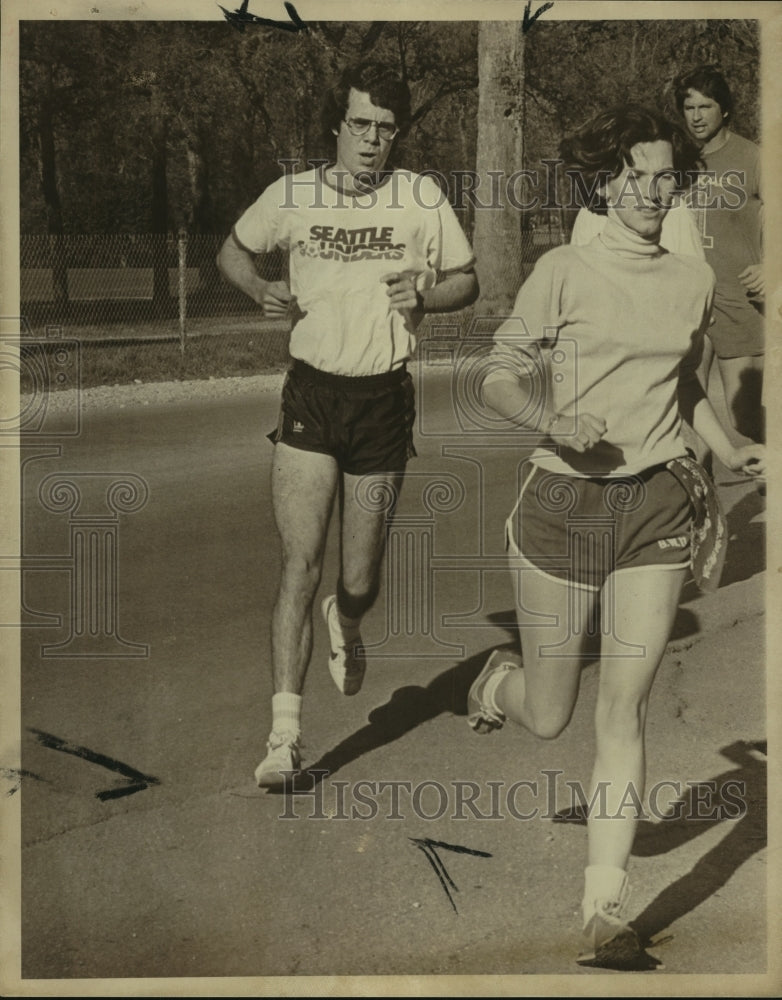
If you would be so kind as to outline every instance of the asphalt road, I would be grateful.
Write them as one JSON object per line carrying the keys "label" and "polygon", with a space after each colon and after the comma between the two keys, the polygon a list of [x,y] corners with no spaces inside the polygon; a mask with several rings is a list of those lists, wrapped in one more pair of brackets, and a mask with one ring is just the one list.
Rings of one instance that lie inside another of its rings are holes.
{"label": "asphalt road", "polygon": [[[303,716],[305,767],[325,773],[294,797],[260,792],[251,779],[270,726],[268,624],[278,574],[278,550],[267,488],[271,448],[264,435],[276,424],[276,392],[194,393],[85,410],[80,434],[57,437],[57,420],[24,456],[24,629],[22,661],[22,772],[6,791],[22,801],[22,970],[29,996],[59,980],[177,977],[447,976],[424,987],[398,982],[395,989],[471,994],[552,989],[564,974],[572,994],[598,975],[605,991],[625,991],[627,978],[574,965],[586,838],[572,789],[589,778],[597,665],[586,661],[579,703],[569,728],[557,742],[540,742],[520,729],[476,737],[464,719],[466,691],[491,648],[513,642],[513,597],[503,561],[503,521],[517,488],[519,444],[472,422],[469,384],[459,391],[459,416],[446,364],[419,379],[419,454],[405,485],[394,531],[388,581],[364,628],[372,658],[364,688],[356,698],[341,698],[328,676],[326,631],[318,619]],[[745,995],[767,970],[764,587],[764,502],[752,485],[720,475],[732,540],[721,589],[705,597],[689,586],[652,695],[648,723],[648,779],[661,813],[681,802],[682,818],[642,822],[631,864],[631,914],[648,945],[648,969],[632,974],[632,989],[679,992],[683,975],[706,975],[718,994],[733,973]],[[237,992],[313,992],[310,979],[236,982]],[[337,555],[331,534],[321,594],[333,591]],[[156,988],[186,996],[184,978]],[[359,992],[394,989],[371,979]],[[538,977],[498,981],[490,975]]]}

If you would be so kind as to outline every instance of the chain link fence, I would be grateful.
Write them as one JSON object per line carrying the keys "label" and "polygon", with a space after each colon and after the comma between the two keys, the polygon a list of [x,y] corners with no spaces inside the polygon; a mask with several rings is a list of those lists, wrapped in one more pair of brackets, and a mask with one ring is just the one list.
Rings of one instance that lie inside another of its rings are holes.
{"label": "chain link fence", "polygon": [[[178,235],[122,235],[22,236],[20,252],[21,276],[20,300],[25,337],[44,346],[63,337],[80,344],[82,372],[87,384],[169,377],[203,377],[256,372],[285,366],[290,323],[262,318],[257,304],[225,280],[218,271],[216,257],[225,235],[190,235],[181,231]],[[522,236],[522,261],[507,261],[509,287],[516,287],[543,252],[568,239],[559,213],[545,213]],[[262,278],[276,280],[287,278],[287,260],[281,251],[259,256],[255,261]]]}
{"label": "chain link fence", "polygon": [[[85,340],[145,337],[170,338],[203,332],[211,324],[199,322],[204,319],[258,316],[258,306],[220,277],[215,258],[224,239],[222,235],[189,235],[183,232],[178,235],[127,235],[23,236],[21,240],[21,305],[26,318],[33,329],[54,323],[67,324],[70,333]],[[284,275],[285,261],[281,251],[258,257],[259,274],[272,281]]]}

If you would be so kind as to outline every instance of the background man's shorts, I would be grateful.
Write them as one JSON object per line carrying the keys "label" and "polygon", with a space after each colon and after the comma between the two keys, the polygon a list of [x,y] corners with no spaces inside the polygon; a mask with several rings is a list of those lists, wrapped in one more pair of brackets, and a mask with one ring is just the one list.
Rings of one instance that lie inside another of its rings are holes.
{"label": "background man's shorts", "polygon": [[760,356],[764,355],[764,321],[762,304],[748,298],[738,299],[721,298],[718,291],[715,297],[713,312],[713,322],[707,332],[712,342],[717,357],[725,359],[741,357]]}
{"label": "background man's shorts", "polygon": [[333,456],[343,472],[355,475],[405,470],[408,459],[416,455],[413,443],[413,428],[415,420],[414,386],[410,374],[403,368],[376,375],[353,377],[333,374],[316,369],[295,359],[283,386],[279,423],[276,430],[267,436],[275,443],[280,442],[295,448]]}
{"label": "background man's shorts", "polygon": [[686,490],[664,466],[657,466],[633,476],[612,478],[587,478],[551,473],[531,463],[527,466],[519,499],[506,524],[507,547],[510,554],[530,564],[549,577],[590,589],[600,589],[611,572],[640,568],[679,569],[689,564],[690,550],[691,503]]}

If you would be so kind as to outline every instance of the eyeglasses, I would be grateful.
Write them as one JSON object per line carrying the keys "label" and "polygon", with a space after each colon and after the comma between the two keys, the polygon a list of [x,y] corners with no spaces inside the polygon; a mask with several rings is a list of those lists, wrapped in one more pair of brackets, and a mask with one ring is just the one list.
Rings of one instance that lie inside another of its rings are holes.
{"label": "eyeglasses", "polygon": [[344,120],[351,134],[355,136],[361,136],[367,133],[373,124],[376,127],[378,136],[385,141],[390,141],[395,138],[399,131],[399,129],[394,123],[371,120],[363,118],[350,118]]}

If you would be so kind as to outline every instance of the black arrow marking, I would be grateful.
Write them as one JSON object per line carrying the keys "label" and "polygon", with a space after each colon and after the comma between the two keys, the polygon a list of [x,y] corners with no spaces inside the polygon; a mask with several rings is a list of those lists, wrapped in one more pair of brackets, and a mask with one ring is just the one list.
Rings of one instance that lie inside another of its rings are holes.
{"label": "black arrow marking", "polygon": [[131,766],[107,756],[36,729],[32,728],[28,730],[35,735],[39,743],[48,748],[73,755],[117,773],[128,779],[129,783],[96,793],[96,798],[102,801],[126,796],[145,789],[151,785],[160,785],[160,779],[144,774]]}
{"label": "black arrow marking", "polygon": [[531,0],[527,0],[523,16],[522,29],[523,34],[526,34],[537,19],[545,12],[554,6],[554,2],[546,2],[539,7],[532,16],[530,16],[531,4]]}
{"label": "black arrow marking", "polygon": [[41,781],[46,781],[41,776],[25,769],[7,768],[0,768],[0,777],[8,781],[12,786],[7,793],[8,796],[12,795],[20,790],[22,779],[27,778],[31,778]]}
{"label": "black arrow marking", "polygon": [[235,11],[229,11],[220,4],[217,4],[223,12],[225,19],[242,32],[247,24],[258,24],[273,27],[290,32],[307,31],[308,27],[298,14],[293,4],[288,0],[283,4],[291,20],[287,22],[262,17],[248,13],[249,0],[244,0],[240,8]]}
{"label": "black arrow marking", "polygon": [[492,857],[491,853],[457,845],[452,845],[444,842],[434,841],[430,839],[418,840],[414,838],[409,838],[416,843],[425,845],[431,848],[443,848],[454,852],[468,854],[481,857]]}
{"label": "black arrow marking", "polygon": [[482,857],[491,857],[491,853],[432,840],[427,838],[409,838],[424,854],[435,872],[442,887],[454,911],[459,913],[450,890],[458,892],[458,888],[448,873],[444,864],[437,852],[437,847],[459,853]]}
{"label": "black arrow marking", "polygon": [[450,877],[442,861],[437,854],[435,850],[429,848],[424,844],[419,843],[417,846],[422,850],[425,856],[434,870],[447,897],[455,913],[459,913],[448,886],[458,893],[458,888]]}

